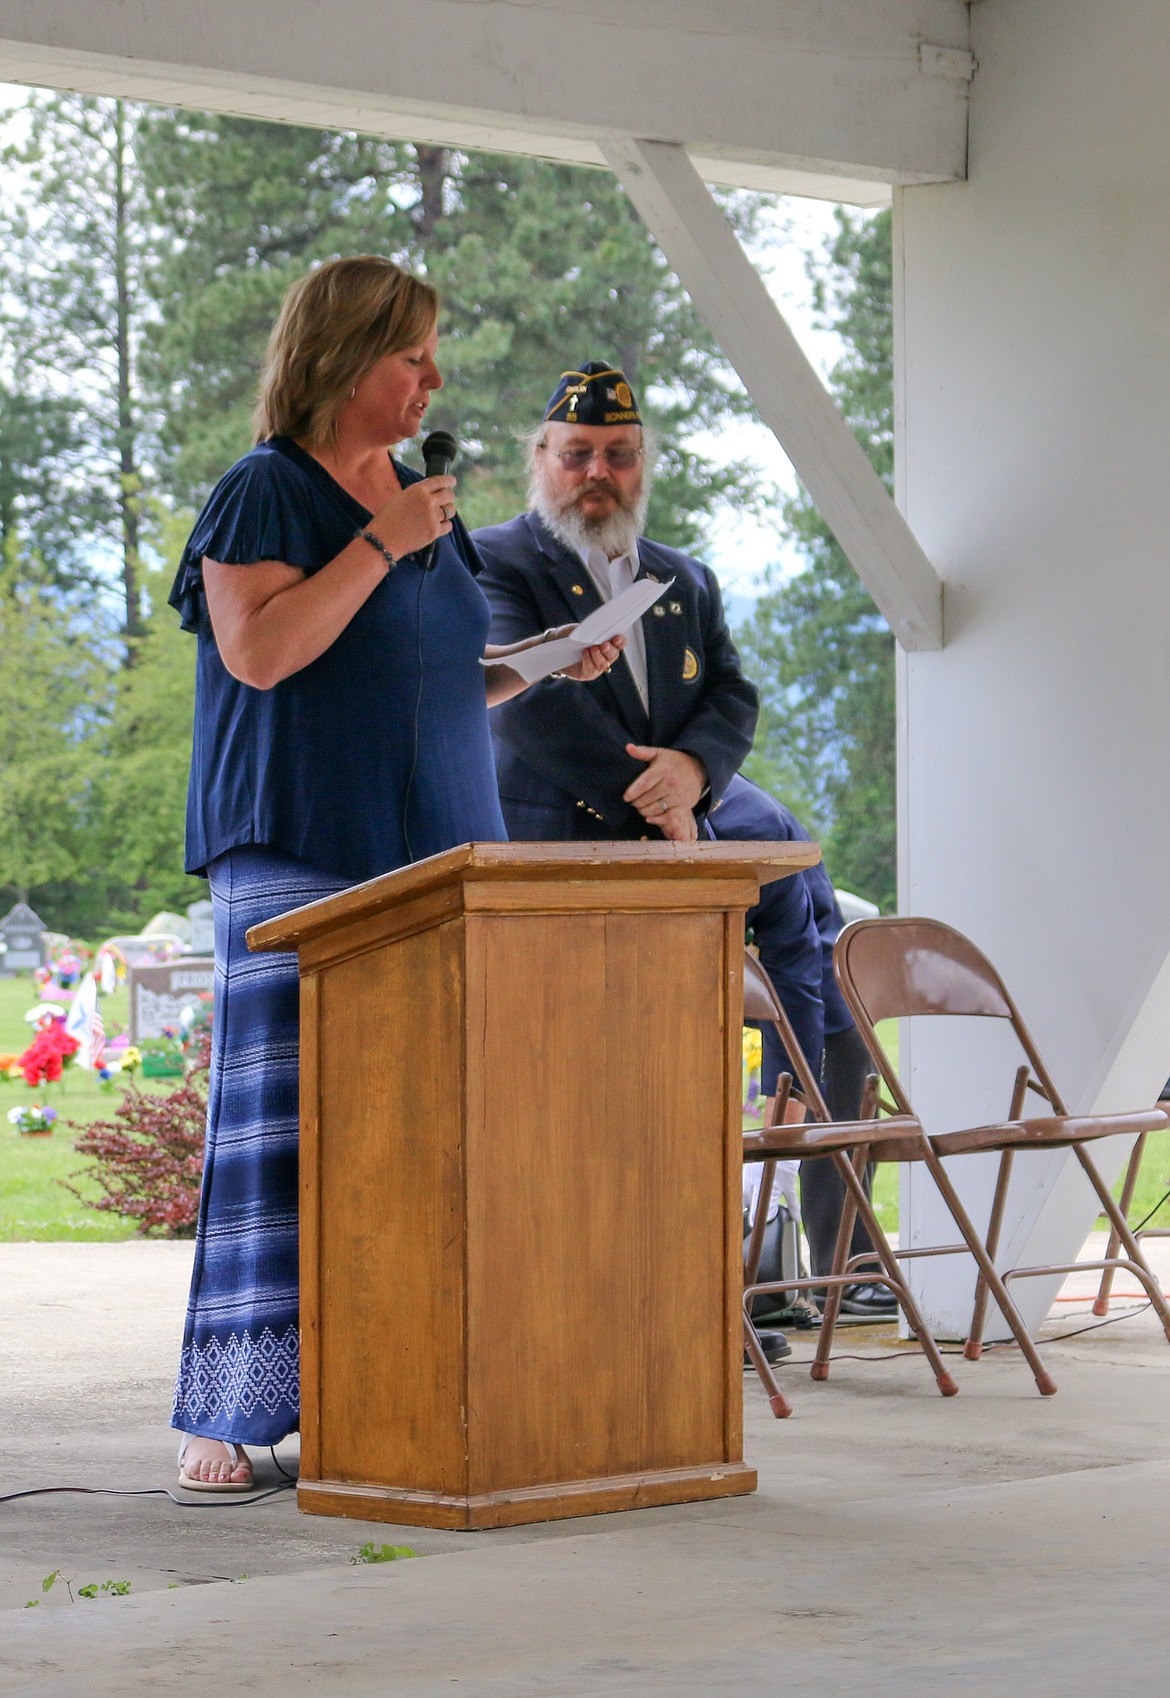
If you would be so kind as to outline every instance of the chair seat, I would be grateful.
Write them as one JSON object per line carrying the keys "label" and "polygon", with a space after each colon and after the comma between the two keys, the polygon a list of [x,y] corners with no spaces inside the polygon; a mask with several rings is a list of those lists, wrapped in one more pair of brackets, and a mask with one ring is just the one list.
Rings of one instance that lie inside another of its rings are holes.
{"label": "chair seat", "polygon": [[1153,1108],[1144,1111],[1096,1116],[1048,1116],[991,1124],[931,1137],[932,1147],[940,1157],[989,1150],[1066,1147],[1089,1140],[1125,1134],[1134,1135],[1166,1127],[1170,1122],[1164,1110]]}
{"label": "chair seat", "polygon": [[[897,1115],[883,1119],[828,1123],[812,1122],[771,1127],[743,1135],[744,1159],[794,1158],[825,1155],[862,1146],[870,1146],[878,1160],[916,1159],[921,1156],[922,1128],[913,1116]],[[910,1154],[894,1153],[905,1148]]]}

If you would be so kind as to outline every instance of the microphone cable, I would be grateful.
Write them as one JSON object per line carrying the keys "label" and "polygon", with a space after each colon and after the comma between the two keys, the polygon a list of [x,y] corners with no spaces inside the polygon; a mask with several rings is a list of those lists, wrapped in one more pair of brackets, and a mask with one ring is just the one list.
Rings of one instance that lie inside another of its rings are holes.
{"label": "microphone cable", "polygon": [[409,817],[413,789],[418,763],[421,707],[424,683],[422,636],[422,606],[423,590],[431,568],[420,563],[420,574],[416,600],[415,653],[417,672],[417,683],[413,713],[411,761],[404,793],[402,826],[403,836],[409,862],[413,863],[417,859],[411,842]]}
{"label": "microphone cable", "polygon": [[[422,637],[422,599],[424,582],[434,566],[440,538],[436,537],[415,554],[421,569],[416,604],[415,649],[418,678],[413,715],[411,761],[403,801],[403,837],[409,863],[417,860],[410,837],[409,814],[418,762],[421,707],[424,683]],[[448,431],[436,430],[429,434],[421,447],[426,477],[446,475],[458,451],[456,440]]]}

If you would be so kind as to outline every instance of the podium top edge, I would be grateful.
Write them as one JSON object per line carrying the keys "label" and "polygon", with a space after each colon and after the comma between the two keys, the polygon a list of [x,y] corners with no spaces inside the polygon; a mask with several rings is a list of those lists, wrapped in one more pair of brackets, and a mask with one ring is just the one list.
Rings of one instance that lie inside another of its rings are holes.
{"label": "podium top edge", "polygon": [[248,947],[253,951],[292,950],[339,925],[375,915],[402,902],[451,885],[472,882],[575,882],[606,879],[670,881],[741,876],[758,884],[789,876],[820,861],[820,849],[814,842],[786,841],[654,842],[481,842],[465,844],[383,875],[250,928],[247,934]]}

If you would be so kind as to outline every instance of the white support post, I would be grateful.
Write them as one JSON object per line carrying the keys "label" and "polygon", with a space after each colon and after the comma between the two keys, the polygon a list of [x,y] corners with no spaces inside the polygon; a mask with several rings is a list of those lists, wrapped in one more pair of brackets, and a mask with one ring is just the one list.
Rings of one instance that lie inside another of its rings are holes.
{"label": "white support post", "polygon": [[845,553],[905,650],[940,649],[943,641],[941,581],[780,312],[731,227],[681,145],[647,141],[602,142],[603,152],[784,450]]}

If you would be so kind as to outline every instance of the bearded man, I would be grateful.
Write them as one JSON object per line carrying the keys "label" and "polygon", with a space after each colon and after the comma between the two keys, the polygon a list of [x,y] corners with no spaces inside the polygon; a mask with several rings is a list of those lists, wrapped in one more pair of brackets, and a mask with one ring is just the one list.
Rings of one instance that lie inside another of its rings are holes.
{"label": "bearded man", "polygon": [[[582,618],[639,579],[654,578],[668,587],[626,637],[623,652],[607,673],[585,686],[549,678],[491,712],[502,811],[512,839],[537,841],[658,838],[685,841],[719,835],[720,803],[751,748],[758,712],[758,691],[744,676],[726,624],[717,580],[706,565],[642,535],[651,483],[653,452],[632,389],[621,371],[600,361],[563,373],[537,427],[528,437],[529,512],[472,534],[485,564],[478,581],[493,609],[490,641],[507,644]],[[760,953],[812,1068],[819,1070],[823,1043],[822,952],[809,887],[800,875],[767,885],[747,921],[760,927]],[[773,1361],[791,1352],[782,1333],[764,1339]],[[786,1060],[779,1048],[770,1057],[771,1085]]]}
{"label": "bearded man", "polygon": [[651,452],[635,397],[621,370],[596,360],[563,374],[529,442],[529,511],[506,523],[473,533],[486,567],[478,580],[493,609],[491,642],[509,643],[583,617],[639,579],[653,578],[669,587],[627,636],[624,652],[608,673],[585,687],[550,678],[492,713],[502,807],[511,837],[522,840],[623,839],[650,837],[691,841],[750,750],[758,712],[758,691],[745,677],[726,625],[717,581],[708,566],[642,535],[651,479]]}

